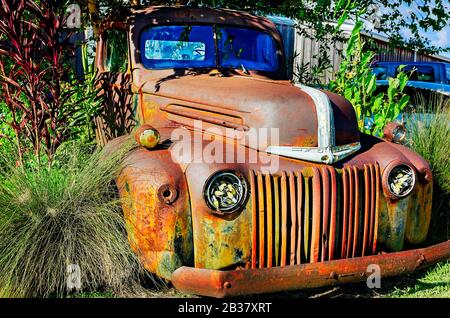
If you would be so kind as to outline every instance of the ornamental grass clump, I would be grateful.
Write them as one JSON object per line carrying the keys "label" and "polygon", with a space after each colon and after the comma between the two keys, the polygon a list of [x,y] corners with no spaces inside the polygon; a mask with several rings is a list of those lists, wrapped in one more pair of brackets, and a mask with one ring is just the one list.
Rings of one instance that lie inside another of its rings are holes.
{"label": "ornamental grass clump", "polygon": [[429,162],[433,173],[434,184],[433,187],[433,208],[429,236],[429,241],[442,241],[450,238],[450,162],[449,158],[450,140],[450,98],[444,96],[439,94],[431,94],[431,98],[426,98],[421,95],[417,96],[418,104],[407,120],[407,127],[410,135],[409,146]]}
{"label": "ornamental grass clump", "polygon": [[66,295],[73,287],[80,287],[84,291],[108,289],[119,293],[132,286],[137,285],[145,272],[135,254],[131,251],[126,235],[124,219],[112,180],[117,174],[123,157],[135,146],[130,139],[121,149],[106,156],[104,152],[96,151],[93,154],[79,146],[68,144],[60,148],[52,166],[37,169],[21,167],[5,170],[0,187],[0,297],[58,297]]}

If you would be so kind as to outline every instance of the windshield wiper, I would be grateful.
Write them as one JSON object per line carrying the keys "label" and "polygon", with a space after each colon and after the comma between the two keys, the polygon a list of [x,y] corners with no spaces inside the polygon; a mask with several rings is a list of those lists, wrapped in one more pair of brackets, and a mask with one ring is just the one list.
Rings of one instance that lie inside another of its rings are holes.
{"label": "windshield wiper", "polygon": [[250,75],[250,73],[241,62],[240,67],[241,65],[241,70],[242,70],[244,74],[249,75]]}

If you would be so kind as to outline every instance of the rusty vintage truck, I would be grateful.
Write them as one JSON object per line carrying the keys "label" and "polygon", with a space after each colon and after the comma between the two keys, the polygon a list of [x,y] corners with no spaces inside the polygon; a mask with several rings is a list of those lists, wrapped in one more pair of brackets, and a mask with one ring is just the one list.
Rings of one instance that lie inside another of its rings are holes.
{"label": "rusty vintage truck", "polygon": [[[135,137],[140,146],[129,154],[117,179],[131,248],[138,254],[146,269],[172,283],[177,289],[189,293],[218,297],[292,290],[366,280],[370,263],[379,266],[383,277],[407,273],[450,257],[450,241],[427,247],[423,247],[430,224],[433,179],[429,164],[417,154],[400,144],[406,134],[401,125],[388,124],[383,139],[359,133],[353,106],[342,97],[329,92],[295,84],[287,79],[282,40],[274,24],[268,19],[241,12],[219,9],[184,7],[147,7],[127,12],[125,17],[117,16],[102,22],[96,57],[98,71],[110,79],[109,89],[126,95],[116,99],[117,109],[134,114],[138,127]],[[213,159],[194,154],[211,148]],[[120,138],[109,143],[117,146],[122,142]],[[126,100],[130,110],[122,109]]]}

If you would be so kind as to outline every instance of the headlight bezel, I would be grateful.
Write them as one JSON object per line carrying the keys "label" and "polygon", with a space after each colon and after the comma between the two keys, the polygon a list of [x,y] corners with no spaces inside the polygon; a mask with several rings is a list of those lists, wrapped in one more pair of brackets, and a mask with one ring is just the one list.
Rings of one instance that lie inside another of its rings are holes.
{"label": "headlight bezel", "polygon": [[[235,214],[241,212],[245,207],[249,198],[250,188],[248,181],[242,173],[228,169],[217,171],[208,177],[203,188],[203,197],[207,206],[213,214],[222,215],[222,216]],[[218,185],[220,181],[224,181],[228,184],[238,183],[238,187],[233,187],[236,192],[239,196],[236,198],[236,202],[226,208],[221,204],[220,198],[215,197],[219,203],[218,207],[214,205],[214,192],[219,190]]]}
{"label": "headlight bezel", "polygon": [[[416,185],[417,179],[417,175],[414,167],[407,163],[397,161],[390,164],[385,170],[383,176],[383,188],[386,195],[388,197],[396,200],[405,198],[411,194],[414,190]],[[395,178],[399,181],[394,174],[398,174],[402,173],[403,175],[406,173],[406,169],[409,174],[411,179],[404,180],[409,182],[408,189],[400,192],[396,191],[393,184],[395,184],[393,179]]]}
{"label": "headlight bezel", "polygon": [[385,127],[383,131],[383,138],[388,141],[391,142],[402,145],[406,143],[407,135],[407,130],[404,124],[402,124],[394,122],[389,122]]}

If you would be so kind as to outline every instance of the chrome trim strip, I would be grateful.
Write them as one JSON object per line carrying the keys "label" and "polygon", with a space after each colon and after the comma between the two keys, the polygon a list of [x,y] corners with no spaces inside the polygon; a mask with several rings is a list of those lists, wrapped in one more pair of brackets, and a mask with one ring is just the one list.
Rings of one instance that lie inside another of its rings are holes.
{"label": "chrome trim strip", "polygon": [[266,150],[266,152],[283,156],[309,161],[330,164],[340,160],[358,151],[361,147],[360,142],[339,146],[335,146],[335,135],[334,116],[330,100],[326,94],[317,89],[300,84],[295,84],[295,86],[301,89],[312,98],[316,108],[318,127],[318,147],[301,147],[279,146],[269,146]]}
{"label": "chrome trim strip", "polygon": [[300,147],[278,146],[269,146],[266,150],[266,152],[282,156],[315,162],[329,164],[336,162],[358,151],[362,147],[358,141],[357,143],[348,144],[342,146],[332,147],[325,149],[309,147]]}
{"label": "chrome trim strip", "polygon": [[334,118],[331,103],[327,95],[321,91],[317,89],[300,84],[296,84],[295,86],[301,89],[311,97],[315,105],[316,109],[318,124],[318,147],[323,149],[331,147],[335,145],[335,141]]}

